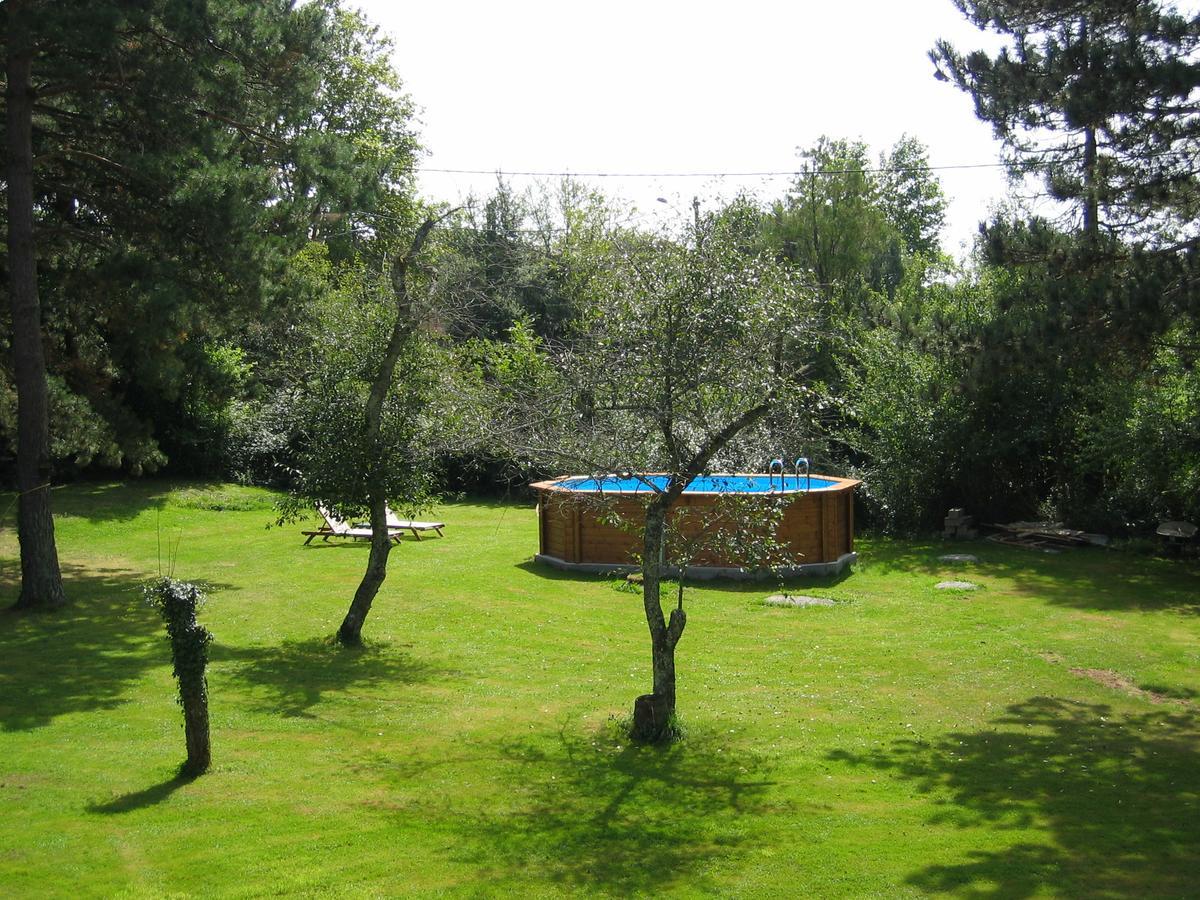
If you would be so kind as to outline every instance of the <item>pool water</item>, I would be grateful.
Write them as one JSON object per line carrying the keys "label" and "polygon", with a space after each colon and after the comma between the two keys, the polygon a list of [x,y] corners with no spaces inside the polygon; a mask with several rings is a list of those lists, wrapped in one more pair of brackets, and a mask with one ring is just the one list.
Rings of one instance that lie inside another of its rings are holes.
{"label": "pool water", "polygon": [[[579,476],[558,480],[553,484],[568,490],[582,492],[638,493],[665,489],[669,479],[666,475],[619,476],[611,475],[598,478]],[[771,476],[763,474],[740,475],[714,474],[696,478],[684,491],[689,494],[712,493],[764,494],[772,491],[780,492],[780,478],[778,474]],[[784,476],[784,490],[789,492],[827,489],[836,485],[837,481],[820,477],[789,474]]]}

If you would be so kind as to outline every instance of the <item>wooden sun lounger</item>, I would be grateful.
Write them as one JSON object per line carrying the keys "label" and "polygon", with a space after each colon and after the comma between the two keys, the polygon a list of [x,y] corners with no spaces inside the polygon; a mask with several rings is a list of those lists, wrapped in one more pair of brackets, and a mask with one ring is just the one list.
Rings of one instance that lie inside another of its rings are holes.
{"label": "wooden sun lounger", "polygon": [[[332,515],[329,511],[318,505],[318,509],[325,521],[321,528],[314,531],[301,531],[306,537],[304,544],[308,545],[315,537],[320,537],[327,542],[331,537],[346,538],[357,540],[370,540],[374,534],[371,527],[353,526]],[[389,539],[398,544],[400,540],[401,529],[393,525],[389,515],[388,530]]]}
{"label": "wooden sun lounger", "polygon": [[444,537],[441,529],[445,527],[445,523],[435,522],[429,522],[405,520],[396,519],[389,517],[388,524],[389,529],[396,528],[413,531],[412,532],[417,541],[421,540],[419,532],[432,530],[436,532],[439,537]]}
{"label": "wooden sun lounger", "polygon": [[[320,537],[327,542],[331,538],[349,538],[357,540],[369,540],[373,535],[371,528],[360,528],[348,527],[344,530],[336,531],[324,526],[314,531],[304,530],[300,533],[307,536],[304,544],[309,544],[314,537]],[[400,543],[400,533],[389,529],[389,538],[396,543]]]}

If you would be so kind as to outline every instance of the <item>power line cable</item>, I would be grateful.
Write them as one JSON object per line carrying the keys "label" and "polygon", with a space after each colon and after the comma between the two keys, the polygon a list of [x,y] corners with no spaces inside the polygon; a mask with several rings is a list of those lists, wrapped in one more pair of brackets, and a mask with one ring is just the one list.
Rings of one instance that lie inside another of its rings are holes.
{"label": "power line cable", "polygon": [[638,172],[507,171],[501,168],[487,169],[443,168],[428,167],[419,169],[419,173],[548,177],[645,178],[691,178],[708,177],[715,178],[738,177],[783,177],[817,175],[836,175],[868,173],[911,172],[1005,168],[1005,163],[981,163],[932,166],[869,167],[847,169],[802,169],[771,171],[720,172]]}

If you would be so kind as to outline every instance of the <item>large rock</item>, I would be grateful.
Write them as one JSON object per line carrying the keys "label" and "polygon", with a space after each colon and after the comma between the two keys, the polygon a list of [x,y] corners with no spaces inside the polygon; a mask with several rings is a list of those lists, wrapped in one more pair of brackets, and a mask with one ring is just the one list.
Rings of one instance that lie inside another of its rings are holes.
{"label": "large rock", "polygon": [[795,607],[834,606],[836,602],[832,599],[799,595],[775,594],[768,597],[764,601],[766,605]]}

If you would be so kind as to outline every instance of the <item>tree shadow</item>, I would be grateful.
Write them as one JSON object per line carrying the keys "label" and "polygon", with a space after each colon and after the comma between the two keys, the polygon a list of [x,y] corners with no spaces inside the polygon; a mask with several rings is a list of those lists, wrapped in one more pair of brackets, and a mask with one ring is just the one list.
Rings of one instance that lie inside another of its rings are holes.
{"label": "tree shadow", "polygon": [[[61,565],[69,604],[62,609],[45,612],[22,612],[9,608],[0,615],[0,731],[28,730],[44,726],[60,715],[115,708],[127,702],[126,690],[150,668],[169,663],[169,654],[156,641],[162,630],[157,614],[140,600],[140,589],[146,575],[122,569]],[[6,594],[15,594],[20,567],[15,560],[0,561],[0,585]]]}
{"label": "tree shadow", "polygon": [[[923,573],[934,579],[950,575],[1004,578],[1053,604],[1096,611],[1113,610],[1171,611],[1200,616],[1200,594],[1194,587],[1200,579],[1200,565],[1190,562],[1163,560],[1115,550],[1092,547],[1071,548],[1054,555],[1003,546],[987,541],[957,542],[912,542],[874,539],[868,542],[869,550],[863,554],[863,564],[880,573]],[[942,562],[938,557],[954,553],[977,555],[979,562],[968,564]]]}
{"label": "tree shadow", "polygon": [[55,516],[66,516],[82,518],[92,522],[116,522],[132,520],[148,509],[162,508],[166,505],[167,497],[174,485],[167,482],[155,480],[138,480],[127,482],[81,482],[55,487],[51,495],[51,507]]}
{"label": "tree shadow", "polygon": [[1177,700],[1189,705],[1195,705],[1194,701],[1200,700],[1200,691],[1194,689],[1176,686],[1170,686],[1153,683],[1146,683],[1137,685],[1140,690],[1169,699]]}
{"label": "tree shadow", "polygon": [[371,546],[370,541],[347,539],[325,540],[316,537],[311,543],[301,544],[301,549],[306,552],[317,550],[340,549],[353,549],[362,552],[369,552]]}
{"label": "tree shadow", "polygon": [[[770,576],[749,579],[688,577],[685,582],[685,590],[689,591],[699,589],[716,592],[752,596],[758,599],[765,592],[773,592],[780,589],[792,592],[802,592],[808,590],[834,588],[853,576],[853,571],[849,567],[834,575],[804,576],[781,579]],[[598,573],[566,571],[542,562],[531,559],[520,563],[514,567],[551,581],[571,581],[589,583],[603,583],[626,577],[624,572]],[[677,584],[676,579],[666,579],[664,583]]]}
{"label": "tree shadow", "polygon": [[[371,545],[370,540],[332,536],[328,539],[321,537],[314,537],[310,543],[302,543],[301,548],[306,551],[319,549],[352,548],[369,553]],[[434,544],[447,538],[435,535],[418,538],[410,533],[399,534],[399,542],[393,543],[392,552],[396,552],[397,548],[406,545],[419,545]]]}
{"label": "tree shadow", "polygon": [[556,581],[578,581],[594,583],[602,583],[617,578],[623,578],[625,574],[615,569],[610,573],[599,573],[564,570],[550,564],[532,559],[526,559],[513,567],[547,580]]}
{"label": "tree shadow", "polygon": [[993,847],[1004,843],[999,834],[1008,829],[1033,829],[1045,835],[1045,840],[971,852],[958,864],[928,866],[913,873],[907,881],[921,890],[970,896],[1025,897],[1048,891],[1060,896],[1185,896],[1194,893],[1200,857],[1200,719],[1192,712],[1116,713],[1107,706],[1040,696],[1011,706],[984,731],[947,734],[935,741],[899,740],[889,748],[861,755],[837,751],[829,756],[838,762],[879,769],[913,781],[941,807],[931,822],[997,832]]}
{"label": "tree shadow", "polygon": [[[749,818],[763,811],[770,787],[764,763],[756,757],[732,752],[712,738],[692,736],[668,747],[631,746],[614,723],[601,733],[575,734],[562,729],[556,739],[547,735],[504,741],[491,749],[512,773],[507,802],[451,821],[459,856],[483,872],[492,872],[498,892],[516,883],[528,886],[534,881],[586,892],[625,896],[654,893],[685,882],[691,890],[705,890],[703,871],[715,862],[737,855],[747,836]],[[411,775],[427,771],[427,763],[411,761],[398,767]]]}
{"label": "tree shadow", "polygon": [[382,685],[413,684],[429,681],[448,672],[385,645],[367,644],[361,647],[344,647],[329,638],[314,638],[300,641],[286,641],[277,646],[259,647],[231,647],[214,645],[211,652],[212,662],[229,665],[220,675],[243,683],[257,699],[260,711],[291,717],[316,718],[310,711],[328,694],[344,692],[352,688],[368,689]]}
{"label": "tree shadow", "polygon": [[85,808],[88,813],[111,815],[124,813],[156,805],[171,796],[178,789],[194,781],[196,776],[177,775],[157,784],[139,791],[131,792],[103,803],[90,803]]}
{"label": "tree shadow", "polygon": [[769,575],[751,579],[735,579],[717,578],[709,579],[687,578],[686,585],[687,589],[697,588],[727,593],[750,594],[759,599],[764,592],[774,592],[781,590],[791,593],[802,593],[810,590],[835,588],[853,576],[852,567],[847,567],[840,572],[830,575],[817,575],[797,576],[780,579]]}

